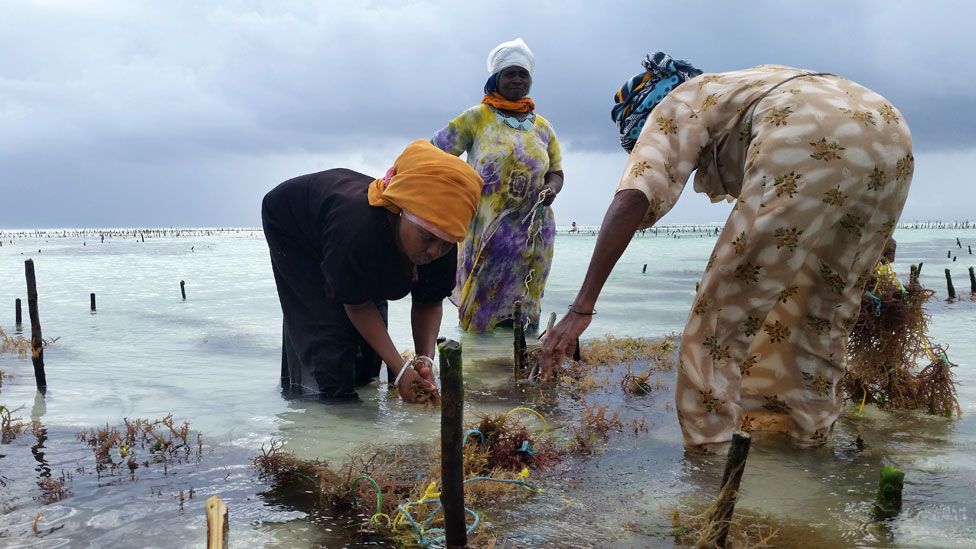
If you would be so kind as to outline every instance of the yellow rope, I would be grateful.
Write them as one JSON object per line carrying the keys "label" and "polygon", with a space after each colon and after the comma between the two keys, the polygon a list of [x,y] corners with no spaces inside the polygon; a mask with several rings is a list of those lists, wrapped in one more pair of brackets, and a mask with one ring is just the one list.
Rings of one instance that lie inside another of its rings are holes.
{"label": "yellow rope", "polygon": [[892,282],[901,289],[901,284],[895,272],[890,263],[880,263],[875,266],[874,273],[877,280],[872,293],[877,293],[882,283],[886,281]]}
{"label": "yellow rope", "polygon": [[544,433],[548,431],[548,423],[544,416],[537,411],[531,408],[527,407],[516,407],[511,410],[505,414],[505,418],[509,416],[515,412],[523,411],[524,412],[528,412],[534,415],[540,419],[543,424],[543,428],[540,433]]}
{"label": "yellow rope", "polygon": [[867,393],[866,394],[866,389],[863,389],[863,394],[859,409],[856,415],[860,416],[862,413],[865,406],[866,399]]}
{"label": "yellow rope", "polygon": [[925,351],[927,355],[932,362],[938,362],[940,358],[936,356],[932,350],[932,344],[924,334],[922,334],[921,338],[923,342]]}

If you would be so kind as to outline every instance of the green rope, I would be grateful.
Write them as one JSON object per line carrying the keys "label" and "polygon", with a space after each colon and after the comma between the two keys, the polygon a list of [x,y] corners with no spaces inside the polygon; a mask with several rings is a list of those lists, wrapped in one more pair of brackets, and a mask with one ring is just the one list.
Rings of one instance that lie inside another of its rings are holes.
{"label": "green rope", "polygon": [[357,496],[356,487],[359,480],[367,480],[372,484],[375,489],[377,498],[376,499],[376,513],[380,513],[382,510],[382,492],[376,480],[370,476],[364,474],[353,480],[351,484],[350,495],[355,503],[357,500]]}

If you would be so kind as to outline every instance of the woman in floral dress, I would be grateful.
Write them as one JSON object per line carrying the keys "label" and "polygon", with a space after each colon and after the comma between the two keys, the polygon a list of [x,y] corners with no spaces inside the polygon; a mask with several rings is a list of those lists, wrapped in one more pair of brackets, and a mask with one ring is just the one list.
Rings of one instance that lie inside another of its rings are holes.
{"label": "woman in floral dress", "polygon": [[729,442],[735,429],[783,431],[802,446],[826,443],[843,404],[838,385],[846,369],[848,339],[856,317],[865,282],[893,231],[905,202],[914,169],[911,134],[902,115],[882,96],[854,82],[832,74],[771,65],[721,73],[705,74],[662,53],[647,57],[644,70],[618,90],[613,114],[629,157],[613,201],[607,212],[584,283],[568,314],[546,337],[542,371],[551,373],[552,361],[567,352],[589,323],[596,300],[612,268],[636,230],[653,225],[674,206],[692,171],[696,171],[694,188],[716,201],[731,197],[737,201],[708,262],[682,337],[676,388],[676,407],[686,446],[705,446]]}
{"label": "woman in floral dress", "polygon": [[524,322],[537,326],[541,311],[541,301],[552,258],[555,227],[551,204],[562,187],[561,155],[558,141],[550,123],[534,112],[534,102],[528,97],[534,66],[534,55],[520,38],[497,46],[488,56],[488,78],[482,103],[463,112],[435,134],[431,143],[447,152],[456,155],[467,153],[467,161],[483,178],[484,186],[479,207],[466,238],[460,247],[455,289],[451,299],[459,307],[460,326],[466,331],[485,332],[513,319],[515,302],[520,301]]}

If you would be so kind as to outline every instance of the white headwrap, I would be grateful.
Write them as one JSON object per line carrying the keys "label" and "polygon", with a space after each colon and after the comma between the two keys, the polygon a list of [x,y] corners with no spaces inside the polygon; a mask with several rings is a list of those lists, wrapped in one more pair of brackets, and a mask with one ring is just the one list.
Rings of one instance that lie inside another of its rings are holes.
{"label": "white headwrap", "polygon": [[494,74],[508,67],[517,66],[526,69],[531,76],[534,70],[534,55],[525,42],[520,37],[510,41],[501,43],[491,50],[487,58],[487,66],[489,74]]}

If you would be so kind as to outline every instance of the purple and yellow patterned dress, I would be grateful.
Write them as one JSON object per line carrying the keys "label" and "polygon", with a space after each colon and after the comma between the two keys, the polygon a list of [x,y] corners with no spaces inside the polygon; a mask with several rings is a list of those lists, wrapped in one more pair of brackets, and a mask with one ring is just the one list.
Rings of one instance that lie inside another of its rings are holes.
{"label": "purple and yellow patterned dress", "polygon": [[561,152],[556,136],[549,122],[537,114],[528,129],[516,129],[507,124],[487,105],[478,105],[465,111],[434,135],[431,143],[454,156],[467,152],[467,161],[483,177],[484,186],[478,211],[458,254],[457,283],[451,299],[459,308],[460,325],[465,331],[489,332],[500,322],[512,319],[514,301],[521,300],[523,315],[529,323],[537,325],[541,310],[541,301],[552,258],[555,226],[551,208],[538,205],[546,173],[561,171]]}

